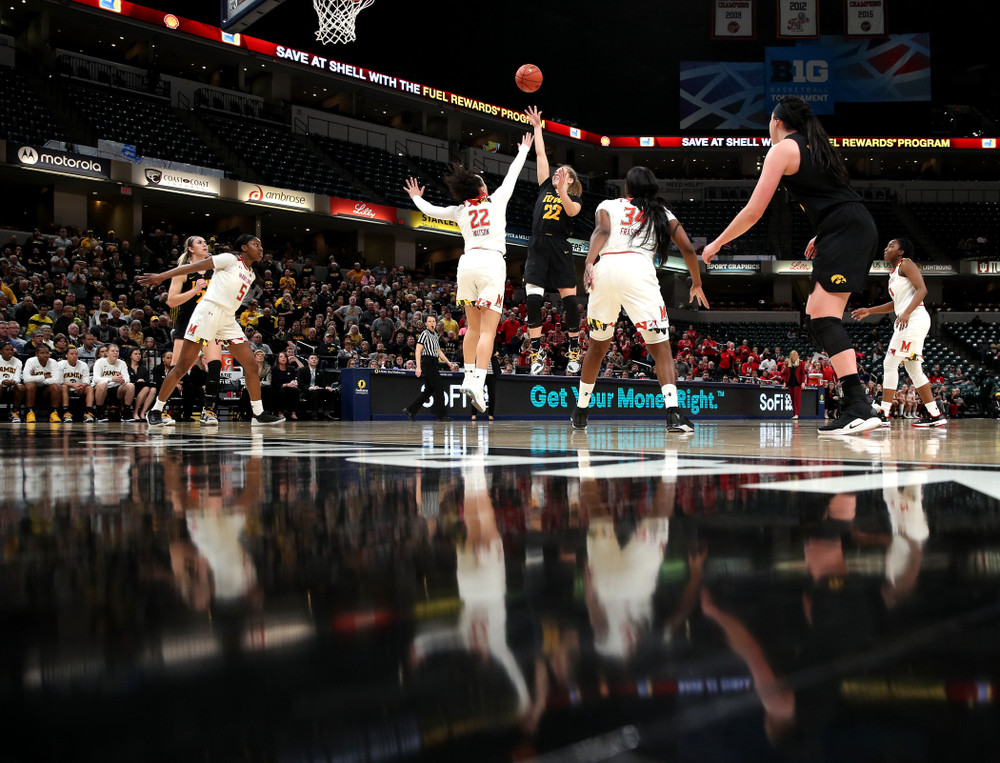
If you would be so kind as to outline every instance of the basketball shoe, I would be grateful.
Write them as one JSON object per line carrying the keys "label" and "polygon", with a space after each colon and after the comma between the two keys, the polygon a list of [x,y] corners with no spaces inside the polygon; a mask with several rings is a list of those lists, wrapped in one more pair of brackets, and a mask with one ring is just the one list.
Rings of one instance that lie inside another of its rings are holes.
{"label": "basketball shoe", "polygon": [[589,411],[585,408],[576,407],[571,416],[571,422],[574,430],[587,430]]}
{"label": "basketball shoe", "polygon": [[690,433],[694,431],[694,425],[684,416],[679,407],[673,407],[666,410],[666,419],[668,432],[685,433]]}
{"label": "basketball shoe", "polygon": [[31,424],[36,423],[36,416],[34,410],[29,410],[25,419],[25,423]]}
{"label": "basketball shoe", "polygon": [[204,408],[199,419],[199,424],[206,425],[217,426],[219,422],[218,418],[214,411],[210,408]]}
{"label": "basketball shoe", "polygon": [[891,427],[891,420],[889,416],[879,407],[876,414],[879,419],[881,427]]}
{"label": "basketball shoe", "polygon": [[83,423],[88,424],[94,424],[96,421],[94,414],[90,412],[86,412],[84,418]]}
{"label": "basketball shoe", "polygon": [[849,403],[841,415],[827,424],[818,428],[819,434],[832,435],[857,434],[881,427],[883,422],[875,413],[868,401],[858,401],[853,403]]}
{"label": "basketball shoe", "polygon": [[50,413],[49,422],[52,423],[62,423],[62,419],[57,411],[53,411]]}
{"label": "basketball shoe", "polygon": [[544,349],[540,348],[536,350],[533,348],[529,355],[529,363],[531,375],[540,375],[543,371],[545,367],[545,362],[548,355]]}
{"label": "basketball shoe", "polygon": [[162,412],[151,408],[146,415],[146,421],[149,426],[163,426],[163,419]]}
{"label": "basketball shoe", "polygon": [[275,415],[265,412],[261,414],[252,416],[251,426],[256,426],[277,425],[285,422],[284,416]]}
{"label": "basketball shoe", "polygon": [[161,418],[163,426],[171,426],[176,425],[176,422],[168,411],[165,408],[161,413]]}
{"label": "basketball shoe", "polygon": [[487,407],[483,388],[478,388],[471,385],[461,387],[462,393],[468,398],[471,405],[480,412],[485,413]]}
{"label": "basketball shoe", "polygon": [[578,347],[575,348],[571,347],[568,351],[567,355],[568,361],[566,369],[568,374],[575,374],[579,372],[581,368],[580,357],[581,353]]}
{"label": "basketball shoe", "polygon": [[73,423],[73,417],[71,413],[70,412],[66,412],[63,417],[62,419],[63,423]]}
{"label": "basketball shoe", "polygon": [[932,416],[925,410],[924,410],[918,421],[913,422],[910,426],[917,428],[930,428],[946,426],[947,424],[947,419],[940,413],[936,416]]}
{"label": "basketball shoe", "polygon": [[13,424],[21,423],[21,419],[18,413],[16,412],[15,412],[11,414],[10,423],[15,423]]}

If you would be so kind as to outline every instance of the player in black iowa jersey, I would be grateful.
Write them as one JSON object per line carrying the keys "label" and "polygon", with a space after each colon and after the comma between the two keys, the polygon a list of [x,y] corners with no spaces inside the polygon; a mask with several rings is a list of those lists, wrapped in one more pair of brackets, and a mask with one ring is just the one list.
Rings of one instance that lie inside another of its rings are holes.
{"label": "player in black iowa jersey", "polygon": [[784,96],[773,110],[769,127],[772,144],[765,158],[759,179],[749,201],[718,238],[703,249],[702,259],[709,264],[722,246],[749,230],[762,216],[779,185],[784,186],[801,206],[817,232],[804,251],[806,259],[816,258],[811,278],[813,287],[806,305],[810,333],[816,345],[827,353],[843,388],[845,400],[842,413],[836,420],[818,429],[823,434],[855,434],[879,427],[880,422],[858,374],[855,348],[841,321],[850,295],[861,290],[879,248],[875,222],[859,196],[849,185],[849,175],[823,127],[806,102],[794,96]]}
{"label": "player in black iowa jersey", "polygon": [[[173,310],[173,358],[179,358],[189,320],[197,304],[204,296],[212,271],[207,267],[205,272],[197,272],[171,278],[167,303]],[[205,403],[199,420],[202,425],[218,425],[218,420],[215,409],[219,391],[222,362],[221,345],[217,342],[210,342],[202,348],[208,372],[205,387]],[[190,261],[205,259],[211,256],[208,244],[202,236],[189,236],[185,242],[185,250],[178,260],[178,267]],[[163,418],[164,424],[174,423],[165,412]]]}
{"label": "player in black iowa jersey", "polygon": [[582,209],[582,186],[575,170],[568,165],[560,165],[551,176],[543,140],[541,113],[536,107],[531,107],[525,112],[533,127],[536,152],[536,165],[539,191],[534,210],[531,238],[524,272],[529,332],[531,340],[531,373],[540,373],[542,369],[541,341],[542,311],[545,290],[558,290],[563,302],[564,314],[564,327],[569,337],[569,347],[567,371],[572,374],[579,370],[579,331],[581,304],[577,294],[577,276],[569,239],[573,226],[572,220]]}

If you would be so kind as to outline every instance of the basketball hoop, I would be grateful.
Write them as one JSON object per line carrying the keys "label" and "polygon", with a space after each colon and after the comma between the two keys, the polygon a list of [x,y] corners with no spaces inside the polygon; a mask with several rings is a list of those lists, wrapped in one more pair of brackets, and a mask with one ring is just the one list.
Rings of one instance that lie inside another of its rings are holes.
{"label": "basketball hoop", "polygon": [[355,20],[359,12],[372,4],[375,0],[312,0],[319,20],[319,28],[316,33],[317,40],[324,44],[336,44],[354,41],[356,37],[355,30]]}

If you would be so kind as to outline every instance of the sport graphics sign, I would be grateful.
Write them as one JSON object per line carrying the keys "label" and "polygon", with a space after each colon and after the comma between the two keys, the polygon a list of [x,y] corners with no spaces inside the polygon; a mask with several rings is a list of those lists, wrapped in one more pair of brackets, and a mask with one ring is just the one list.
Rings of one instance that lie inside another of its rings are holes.
{"label": "sport graphics sign", "polygon": [[85,177],[106,179],[110,177],[110,162],[104,159],[75,153],[8,142],[6,159],[8,163],[27,168]]}
{"label": "sport graphics sign", "polygon": [[343,216],[363,219],[374,222],[382,222],[395,224],[397,220],[396,208],[372,203],[330,197],[330,214],[334,216]]}
{"label": "sport graphics sign", "polygon": [[210,196],[219,196],[221,192],[221,182],[219,178],[165,168],[137,165],[133,165],[132,170],[132,181],[137,185],[148,188]]}
{"label": "sport graphics sign", "polygon": [[240,201],[268,206],[305,211],[315,211],[315,197],[313,193],[272,187],[243,182],[238,182],[238,196]]}

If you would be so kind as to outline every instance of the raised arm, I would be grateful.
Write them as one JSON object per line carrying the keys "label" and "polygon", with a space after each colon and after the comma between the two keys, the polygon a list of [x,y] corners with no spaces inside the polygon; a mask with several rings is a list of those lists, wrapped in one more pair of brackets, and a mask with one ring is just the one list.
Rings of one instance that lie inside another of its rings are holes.
{"label": "raised arm", "polygon": [[527,154],[533,142],[533,138],[531,134],[525,133],[519,146],[518,150],[518,154],[512,162],[509,168],[505,178],[500,187],[490,197],[496,201],[505,205],[512,196],[520,171],[522,170],[526,160]]}
{"label": "raised arm", "polygon": [[427,216],[442,219],[457,220],[458,206],[445,207],[441,207],[431,204],[422,198],[426,187],[420,186],[415,178],[410,177],[404,186],[405,189],[418,209]]}
{"label": "raised arm", "polygon": [[175,276],[184,276],[191,273],[215,268],[215,262],[213,257],[209,257],[205,259],[190,262],[159,274],[152,274],[138,275],[134,278],[140,285],[147,286],[155,286]]}
{"label": "raised arm", "polygon": [[536,165],[536,173],[538,184],[541,185],[549,178],[550,170],[544,144],[541,113],[537,108],[532,106],[525,111],[530,123],[533,127],[533,138],[535,143]]}

